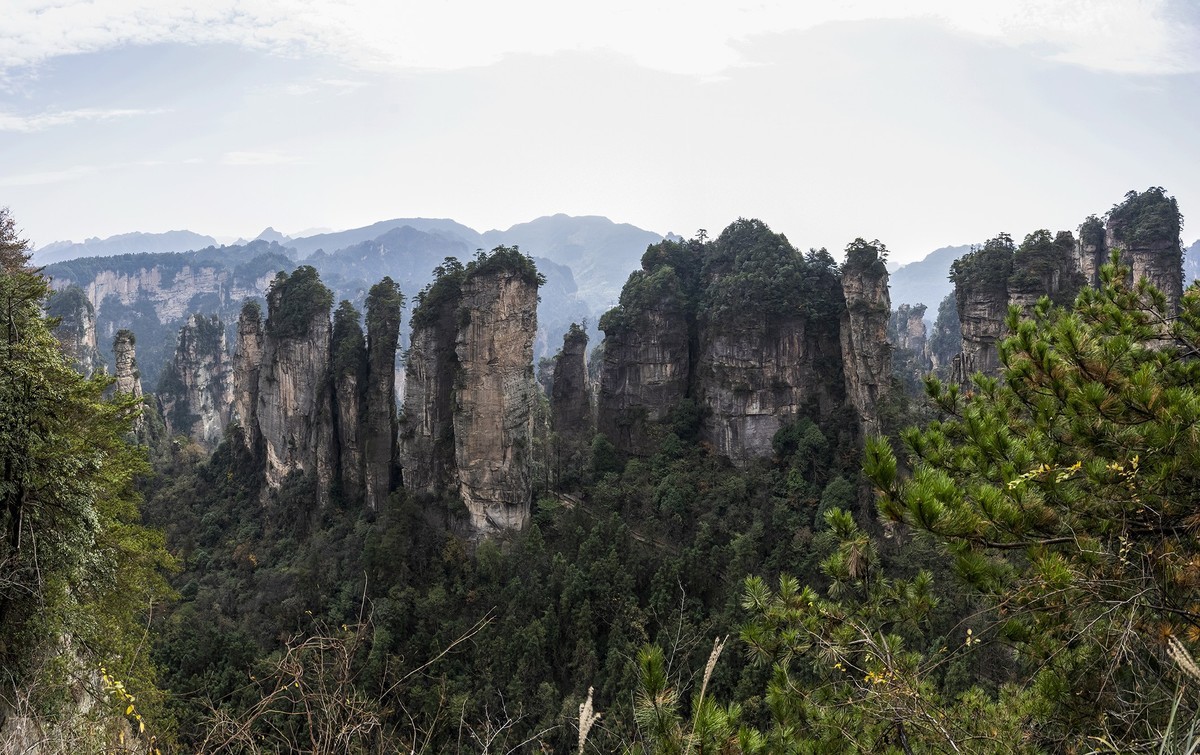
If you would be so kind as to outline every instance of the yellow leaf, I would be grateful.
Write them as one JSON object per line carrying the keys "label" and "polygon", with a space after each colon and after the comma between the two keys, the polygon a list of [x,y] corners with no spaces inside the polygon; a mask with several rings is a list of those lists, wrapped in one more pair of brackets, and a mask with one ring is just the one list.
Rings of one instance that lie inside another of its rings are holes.
{"label": "yellow leaf", "polygon": [[127,708],[125,712],[125,715],[129,715],[133,713],[134,709],[134,707],[131,703]]}

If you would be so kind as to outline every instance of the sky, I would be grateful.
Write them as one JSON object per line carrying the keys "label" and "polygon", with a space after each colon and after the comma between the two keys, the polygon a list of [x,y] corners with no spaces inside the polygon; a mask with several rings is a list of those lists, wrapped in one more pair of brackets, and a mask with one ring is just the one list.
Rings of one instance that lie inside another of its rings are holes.
{"label": "sky", "polygon": [[[4,0],[4,32],[0,36],[0,198],[36,248],[60,240],[185,229],[226,239],[255,236],[268,225],[292,236],[311,229],[346,229],[393,217],[449,217],[484,232],[551,214],[600,215],[661,233],[716,232],[738,217],[758,217],[801,248],[842,249],[857,236],[884,242],[896,263],[918,259],[939,246],[979,242],[1004,231],[1018,238],[1038,228],[1074,230],[1088,214],[1103,214],[1130,190],[1162,185],[1178,199],[1185,217],[1200,212],[1200,5],[1196,0],[833,0],[718,2],[369,0]],[[1185,244],[1200,236],[1185,220]]]}

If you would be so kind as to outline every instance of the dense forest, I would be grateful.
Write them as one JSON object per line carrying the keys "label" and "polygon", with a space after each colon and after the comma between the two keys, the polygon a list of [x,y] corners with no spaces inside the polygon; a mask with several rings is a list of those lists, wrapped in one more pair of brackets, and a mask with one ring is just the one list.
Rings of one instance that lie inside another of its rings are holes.
{"label": "dense forest", "polygon": [[[1001,373],[960,381],[913,377],[925,364],[897,358],[891,390],[879,394],[880,435],[859,432],[840,385],[814,394],[773,431],[766,454],[734,462],[714,451],[705,359],[730,329],[772,342],[787,321],[824,343],[838,338],[831,321],[851,319],[839,280],[850,274],[886,274],[883,245],[857,240],[840,267],[824,249],[801,253],[757,221],[739,220],[717,237],[652,244],[601,328],[611,334],[676,317],[688,374],[668,411],[650,421],[633,449],[600,432],[581,442],[553,426],[549,398],[539,393],[532,414],[532,508],[526,528],[481,538],[462,532],[463,504],[455,495],[396,490],[378,507],[346,494],[321,499],[310,475],[291,475],[273,490],[237,421],[212,453],[184,437],[168,437],[153,405],[113,392],[105,375],[84,379],[54,339],[45,283],[7,212],[0,213],[0,529],[0,745],[66,752],[830,753],[1193,752],[1200,744],[1200,548],[1196,537],[1200,423],[1200,288],[1186,290],[1176,307],[1112,255],[1093,288],[1075,280],[1028,308],[1012,306],[996,351]],[[1068,239],[1041,231],[1018,246],[1002,234],[953,271],[967,284],[1033,288],[1069,257]],[[267,321],[268,332],[297,333],[334,302],[313,268],[301,268],[271,292],[286,316]],[[413,298],[418,322],[469,275],[506,265],[536,282],[532,261],[504,248],[464,266],[447,260],[430,288]],[[348,301],[335,310],[332,326],[337,374],[367,374],[359,313]],[[1157,223],[1170,222],[1139,195],[1114,209],[1131,240],[1140,228],[1126,203]],[[938,307],[934,339],[958,340],[953,299]],[[812,375],[833,375],[832,351],[816,350]],[[972,263],[996,273],[984,282],[969,276]],[[390,312],[404,297],[389,287]]]}

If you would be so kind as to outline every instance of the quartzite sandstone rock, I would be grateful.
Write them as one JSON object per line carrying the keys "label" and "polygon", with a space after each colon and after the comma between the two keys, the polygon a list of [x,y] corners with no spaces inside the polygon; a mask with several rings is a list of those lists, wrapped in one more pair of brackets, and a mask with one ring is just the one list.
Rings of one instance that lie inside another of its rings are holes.
{"label": "quartzite sandstone rock", "polygon": [[180,332],[174,356],[158,392],[158,398],[169,433],[185,435],[210,448],[215,447],[222,438],[234,404],[233,368],[227,355],[224,325],[217,316],[207,317],[197,314],[190,317]]}
{"label": "quartzite sandstone rock", "polygon": [[482,533],[524,529],[529,520],[532,490],[529,461],[532,445],[532,412],[536,389],[532,361],[532,345],[537,330],[536,311],[538,286],[519,270],[496,267],[466,276],[462,289],[459,326],[455,343],[460,375],[453,418],[459,492],[468,509],[473,530]]}

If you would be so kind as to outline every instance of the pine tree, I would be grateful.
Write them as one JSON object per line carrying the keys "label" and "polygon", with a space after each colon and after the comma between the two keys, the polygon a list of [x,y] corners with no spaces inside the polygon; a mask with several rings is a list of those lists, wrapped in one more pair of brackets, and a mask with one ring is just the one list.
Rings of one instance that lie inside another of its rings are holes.
{"label": "pine tree", "polygon": [[111,736],[103,730],[115,717],[85,725],[70,717],[80,685],[101,702],[103,712],[128,715],[135,732],[143,727],[142,713],[155,707],[154,673],[145,644],[145,615],[169,593],[161,571],[171,563],[159,535],[141,526],[134,478],[148,470],[144,451],[125,442],[140,404],[129,396],[103,397],[111,379],[102,375],[88,379],[75,372],[51,332],[54,324],[41,310],[49,291],[46,281],[29,263],[28,244],[19,238],[8,210],[0,211],[0,532],[0,727],[6,716],[38,713],[39,726],[59,737],[80,735]]}
{"label": "pine tree", "polygon": [[[1125,752],[1157,740],[1170,713],[1178,684],[1167,651],[1172,637],[1194,651],[1200,641],[1200,514],[1200,288],[1187,291],[1178,318],[1169,320],[1163,296],[1143,283],[1133,287],[1114,258],[1102,271],[1100,288],[1082,291],[1073,310],[1054,309],[1045,299],[1029,321],[1009,312],[1009,338],[1001,344],[1002,379],[977,376],[969,389],[928,380],[928,391],[943,419],[904,435],[907,471],[902,471],[892,450],[882,440],[868,447],[866,472],[880,490],[882,514],[942,540],[965,581],[989,599],[998,628],[1048,707],[1038,737],[1054,748],[1090,747],[1102,740]],[[1196,700],[1188,698],[1180,715],[1196,709]]]}

